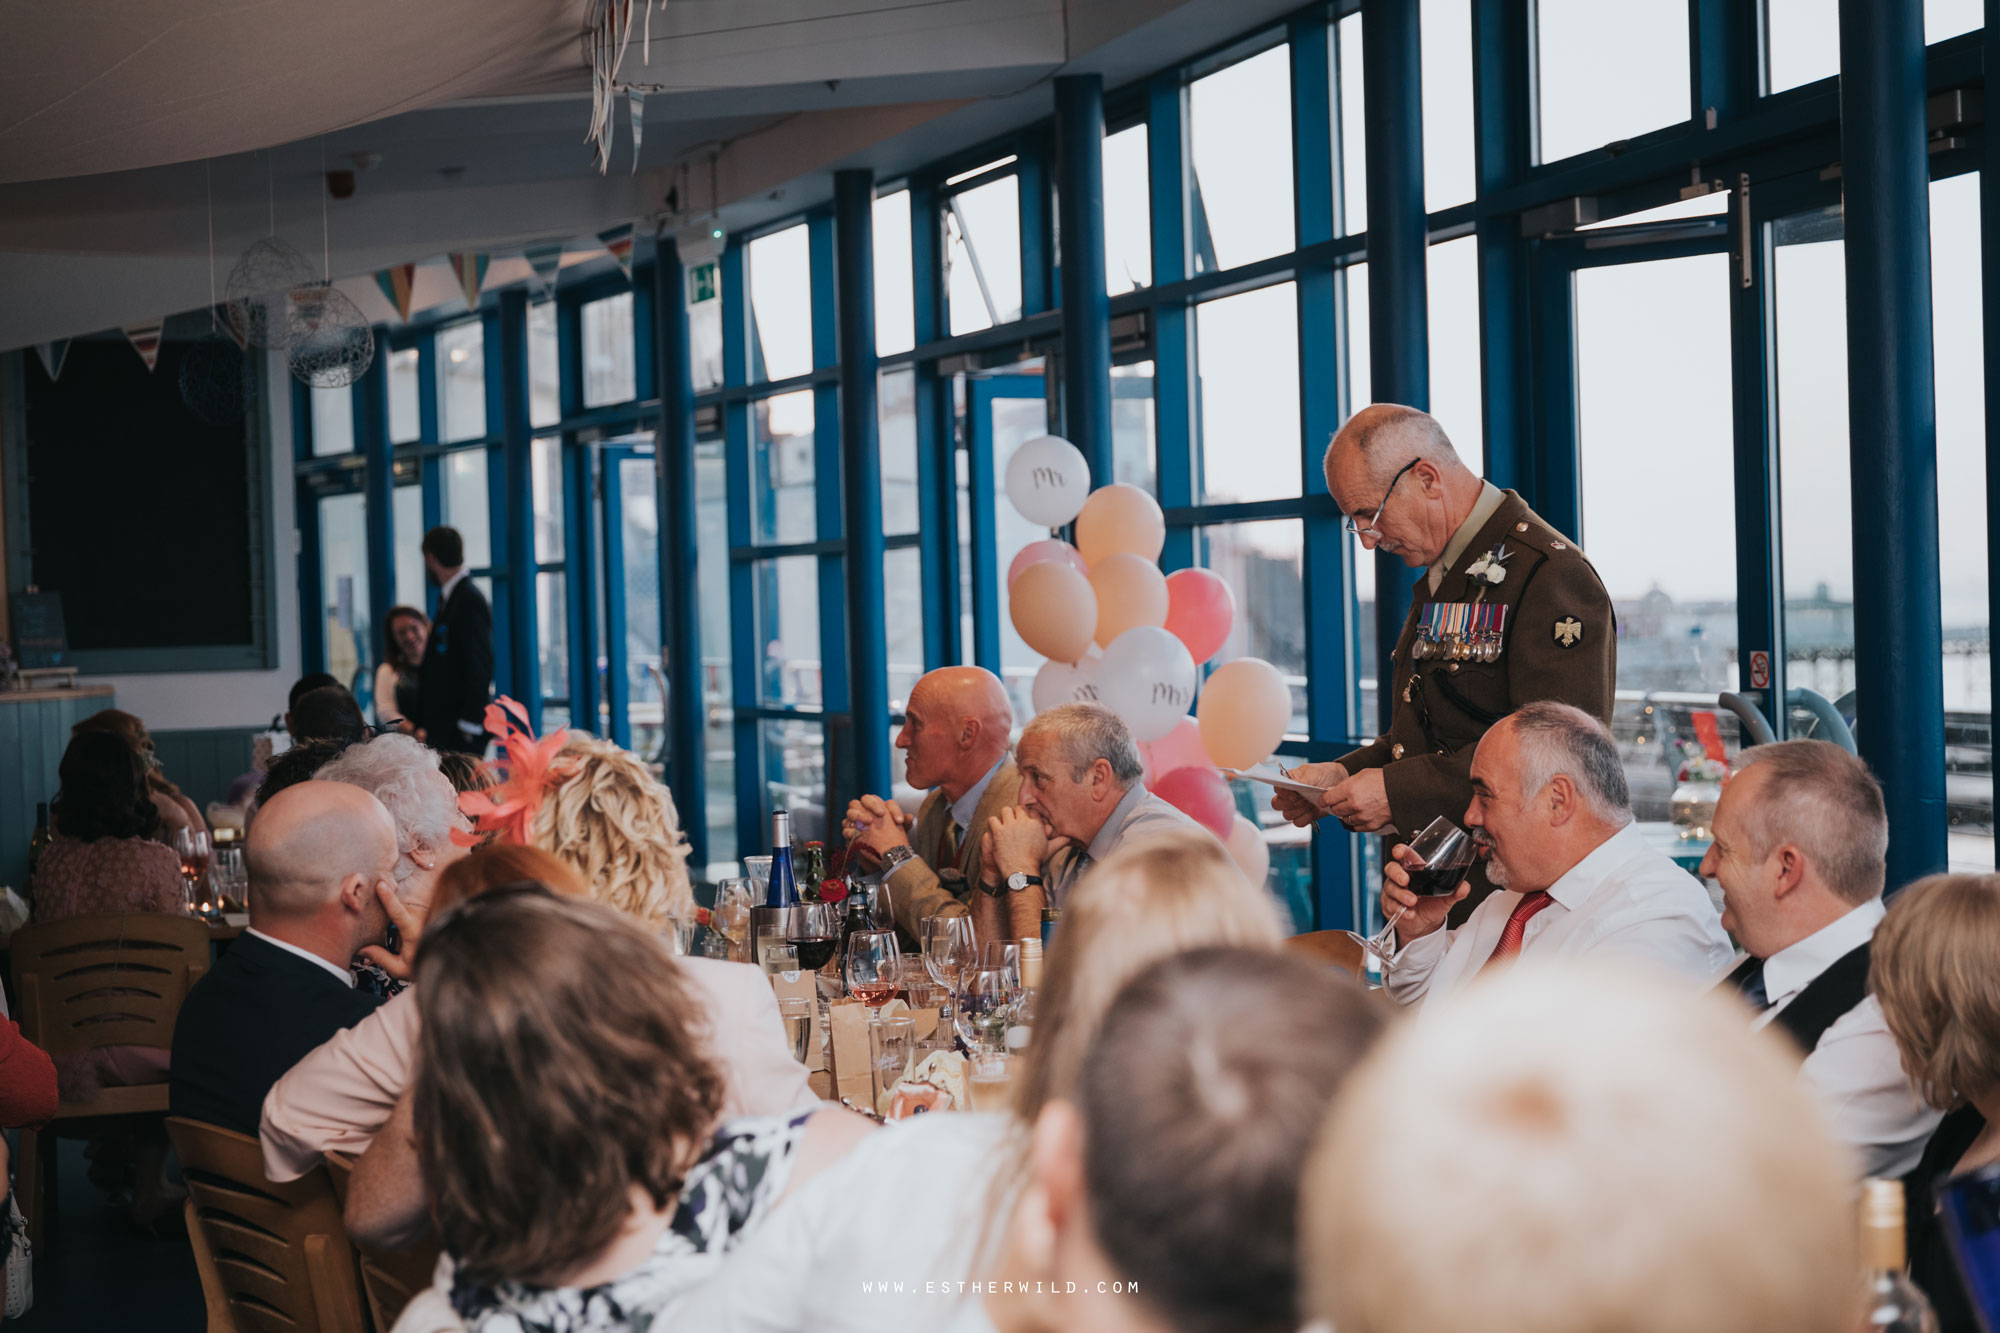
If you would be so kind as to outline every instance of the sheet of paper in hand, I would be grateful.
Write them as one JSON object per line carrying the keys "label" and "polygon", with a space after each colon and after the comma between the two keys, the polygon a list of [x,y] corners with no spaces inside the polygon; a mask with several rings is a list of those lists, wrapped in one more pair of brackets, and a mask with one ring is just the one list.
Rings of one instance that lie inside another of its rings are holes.
{"label": "sheet of paper in hand", "polygon": [[1313,793],[1329,790],[1324,787],[1292,779],[1274,765],[1266,763],[1242,770],[1222,769],[1228,777],[1246,779],[1281,788],[1285,788],[1306,793]]}

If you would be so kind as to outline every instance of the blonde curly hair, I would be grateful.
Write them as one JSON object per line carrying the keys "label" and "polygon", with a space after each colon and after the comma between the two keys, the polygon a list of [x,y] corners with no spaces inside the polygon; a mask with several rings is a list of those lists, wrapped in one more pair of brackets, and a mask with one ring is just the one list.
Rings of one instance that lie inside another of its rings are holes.
{"label": "blonde curly hair", "polygon": [[576,772],[553,780],[533,823],[533,844],[558,856],[581,874],[594,898],[657,930],[671,917],[691,918],[695,906],[685,862],[689,853],[671,792],[655,779],[638,757],[610,742],[575,732],[563,746],[560,758],[571,762]]}

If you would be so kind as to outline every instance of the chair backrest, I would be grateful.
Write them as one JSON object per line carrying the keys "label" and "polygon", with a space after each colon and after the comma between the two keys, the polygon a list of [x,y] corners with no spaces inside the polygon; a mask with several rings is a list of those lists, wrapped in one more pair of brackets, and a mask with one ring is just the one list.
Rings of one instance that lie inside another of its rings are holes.
{"label": "chair backrest", "polygon": [[11,935],[12,967],[23,1033],[55,1058],[112,1044],[171,1048],[175,1019],[188,990],[208,970],[211,948],[208,927],[193,918],[158,913],[140,913],[121,916],[92,916],[30,924]]}
{"label": "chair backrest", "polygon": [[1287,949],[1313,959],[1343,968],[1358,979],[1365,974],[1365,956],[1361,946],[1344,931],[1326,930],[1292,936],[1284,942]]}
{"label": "chair backrest", "polygon": [[185,1221],[203,1290],[207,1317],[206,1333],[238,1333],[229,1304],[228,1295],[223,1286],[199,1219],[199,1213],[193,1199],[185,1202]]}
{"label": "chair backrest", "polygon": [[325,1171],[318,1169],[295,1182],[273,1183],[265,1177],[258,1139],[182,1117],[169,1117],[167,1128],[182,1165],[191,1201],[236,1327],[248,1333],[363,1333],[366,1328],[355,1257],[342,1225],[341,1210]]}
{"label": "chair backrest", "polygon": [[[436,1232],[408,1249],[397,1251],[380,1250],[354,1241],[362,1282],[373,1322],[378,1333],[392,1329],[404,1308],[416,1294],[432,1285],[441,1251]],[[325,1167],[338,1200],[344,1209],[354,1163],[351,1158],[336,1152],[325,1153]]]}

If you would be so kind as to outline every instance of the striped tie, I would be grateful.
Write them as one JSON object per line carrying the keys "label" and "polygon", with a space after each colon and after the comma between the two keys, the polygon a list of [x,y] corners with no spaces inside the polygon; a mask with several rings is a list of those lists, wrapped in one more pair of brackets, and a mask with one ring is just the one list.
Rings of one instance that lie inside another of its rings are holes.
{"label": "striped tie", "polygon": [[1499,941],[1490,957],[1482,967],[1482,971],[1517,955],[1521,949],[1528,920],[1554,902],[1547,891],[1538,890],[1524,894],[1508,918]]}

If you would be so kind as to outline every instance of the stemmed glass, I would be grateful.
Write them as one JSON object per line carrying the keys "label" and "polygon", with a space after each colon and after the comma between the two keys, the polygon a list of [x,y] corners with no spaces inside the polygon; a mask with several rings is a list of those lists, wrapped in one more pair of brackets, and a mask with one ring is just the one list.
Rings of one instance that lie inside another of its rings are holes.
{"label": "stemmed glass", "polygon": [[746,940],[752,903],[750,881],[742,878],[725,878],[718,883],[711,918],[711,929],[729,944],[732,957]]}
{"label": "stemmed glass", "polygon": [[947,915],[926,917],[920,924],[920,942],[926,967],[933,981],[949,990],[956,990],[962,974],[974,967],[978,956],[972,920],[968,915]]}
{"label": "stemmed glass", "polygon": [[901,957],[894,930],[854,931],[848,938],[845,970],[850,994],[870,1007],[870,1023],[879,1022],[881,1009],[893,999],[900,983]]}
{"label": "stemmed glass", "polygon": [[213,913],[213,905],[207,900],[206,881],[212,854],[210,835],[206,832],[185,827],[175,830],[174,846],[180,860],[189,914],[206,917]]}
{"label": "stemmed glass", "polygon": [[[1446,817],[1440,816],[1432,821],[1407,845],[1422,861],[1421,867],[1404,863],[1410,890],[1418,896],[1447,897],[1455,892],[1475,861],[1475,847],[1468,833]],[[1385,963],[1394,953],[1394,928],[1407,909],[1399,909],[1375,936],[1365,936],[1353,931],[1342,932],[1360,944],[1365,954]]]}
{"label": "stemmed glass", "polygon": [[1005,976],[1010,997],[1017,998],[1021,987],[1019,957],[1019,942],[1010,940],[989,940],[983,946],[981,962],[982,968],[1001,971]]}
{"label": "stemmed glass", "polygon": [[1005,969],[980,967],[963,978],[956,1024],[957,1031],[975,1057],[999,1055],[1006,1051],[1006,1029],[1010,1021],[1013,1000],[1012,989]]}

